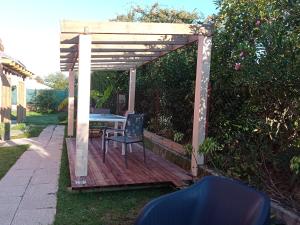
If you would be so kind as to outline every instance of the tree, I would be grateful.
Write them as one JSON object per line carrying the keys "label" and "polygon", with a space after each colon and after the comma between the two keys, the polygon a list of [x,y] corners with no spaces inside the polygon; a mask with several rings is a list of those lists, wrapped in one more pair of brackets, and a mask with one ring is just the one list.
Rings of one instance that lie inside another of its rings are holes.
{"label": "tree", "polygon": [[56,73],[50,74],[44,78],[44,83],[49,86],[55,89],[64,90],[68,88],[68,80],[66,76],[62,73],[58,72]]}
{"label": "tree", "polygon": [[58,103],[57,104],[57,100],[55,97],[55,92],[54,94],[53,90],[39,90],[37,93],[37,94],[33,100],[37,112],[48,113],[56,111]]}
{"label": "tree", "polygon": [[[300,137],[299,119],[300,115],[300,80],[299,19],[300,5],[298,0],[254,0],[250,1],[220,0],[217,3],[220,11],[216,18],[212,52],[211,69],[212,94],[209,124],[209,136],[213,137],[224,147],[218,154],[212,154],[208,157],[210,165],[214,165],[228,175],[245,180],[266,190],[274,197],[283,201],[288,199],[293,200],[288,203],[300,207],[294,194],[299,184],[299,167]],[[288,195],[293,197],[284,198]]]}
{"label": "tree", "polygon": [[35,76],[34,80],[35,79],[38,83],[44,84],[44,79],[43,78],[39,76]]}
{"label": "tree", "polygon": [[147,22],[168,23],[186,23],[188,24],[195,23],[199,22],[200,17],[197,11],[195,10],[191,12],[190,12],[183,10],[179,10],[166,8],[162,8],[158,3],[153,4],[153,5],[143,8],[142,7],[138,5],[136,6],[132,6],[127,14],[119,15],[114,19],[110,20],[112,21],[133,22]]}

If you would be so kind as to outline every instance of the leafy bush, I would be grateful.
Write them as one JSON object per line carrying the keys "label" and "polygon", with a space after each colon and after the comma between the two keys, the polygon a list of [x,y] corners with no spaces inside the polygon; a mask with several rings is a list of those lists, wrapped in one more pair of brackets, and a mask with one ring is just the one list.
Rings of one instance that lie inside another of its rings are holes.
{"label": "leafy bush", "polygon": [[209,129],[209,136],[214,137],[218,143],[224,144],[224,148],[217,155],[207,154],[209,164],[223,171],[228,175],[237,178],[242,179],[267,191],[274,197],[300,208],[295,192],[300,179],[294,179],[297,168],[297,161],[294,157],[299,154],[300,146],[298,145],[300,132],[299,120],[300,116],[300,81],[299,72],[300,68],[299,30],[299,18],[300,4],[292,3],[295,1],[284,1],[266,0],[244,1],[224,0],[217,1],[220,11],[216,19],[212,53],[211,70],[211,76],[212,90],[210,102]]}
{"label": "leafy bush", "polygon": [[185,153],[187,156],[191,156],[192,154],[193,148],[192,144],[189,143],[185,145],[184,146]]}
{"label": "leafy bush", "polygon": [[96,108],[102,108],[103,106],[108,100],[111,96],[113,89],[113,88],[111,85],[107,87],[106,88],[101,94],[98,90],[91,90],[91,98],[94,103]]}
{"label": "leafy bush", "polygon": [[58,106],[58,110],[59,112],[66,111],[67,111],[68,107],[68,97],[66,98],[60,102]]}
{"label": "leafy bush", "polygon": [[[199,147],[198,151],[201,155],[201,153],[205,156],[211,156],[209,157],[205,157],[206,159],[206,163],[212,164],[216,169],[219,167],[222,162],[223,159],[219,153],[223,148],[225,146],[220,145],[214,138],[209,137],[204,140],[204,141]],[[212,159],[214,160],[211,160]]]}
{"label": "leafy bush", "polygon": [[173,139],[174,141],[179,143],[180,142],[183,140],[184,136],[184,134],[180,132],[175,132],[174,135]]}
{"label": "leafy bush", "polygon": [[18,130],[25,131],[26,127],[26,124],[24,123],[17,123],[19,124],[12,125],[11,128],[13,130]]}
{"label": "leafy bush", "polygon": [[67,120],[67,115],[68,117],[67,113],[62,112],[58,114],[58,120],[61,122],[63,122]]}
{"label": "leafy bush", "polygon": [[5,128],[4,123],[0,123],[0,139],[3,140],[4,140],[4,138]]}
{"label": "leafy bush", "polygon": [[217,143],[215,139],[208,137],[208,139],[207,137],[201,145],[200,145],[198,150],[200,154],[201,153],[206,154],[213,153],[222,149],[220,145]]}
{"label": "leafy bush", "polygon": [[299,175],[300,173],[300,156],[294,156],[291,160],[290,166],[292,171],[297,175]]}
{"label": "leafy bush", "polygon": [[42,90],[38,92],[33,101],[34,104],[37,111],[38,112],[45,112],[49,113],[55,111],[56,111],[58,103],[57,102],[55,98],[54,92],[51,90]]}

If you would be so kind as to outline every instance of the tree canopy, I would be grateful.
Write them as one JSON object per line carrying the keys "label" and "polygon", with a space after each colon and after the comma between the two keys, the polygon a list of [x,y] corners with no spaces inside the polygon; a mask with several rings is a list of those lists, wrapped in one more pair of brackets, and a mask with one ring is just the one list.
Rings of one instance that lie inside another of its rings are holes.
{"label": "tree canopy", "polygon": [[144,8],[138,5],[136,6],[132,6],[127,14],[122,14],[111,20],[111,21],[134,22],[148,22],[169,23],[188,23],[186,24],[196,23],[200,20],[200,16],[198,12],[195,10],[191,12],[184,10],[180,10],[165,8],[163,8],[157,3],[153,4]]}
{"label": "tree canopy", "polygon": [[68,80],[66,76],[62,73],[58,72],[56,73],[50,74],[44,78],[44,83],[50,87],[51,87],[55,89],[64,90],[68,88]]}

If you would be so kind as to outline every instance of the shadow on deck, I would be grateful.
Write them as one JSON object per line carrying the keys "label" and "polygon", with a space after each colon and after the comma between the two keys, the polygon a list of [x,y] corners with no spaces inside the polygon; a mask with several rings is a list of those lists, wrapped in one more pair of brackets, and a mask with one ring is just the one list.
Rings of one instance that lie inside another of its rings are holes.
{"label": "shadow on deck", "polygon": [[75,154],[76,138],[67,138],[66,140],[72,189],[96,189],[94,188],[106,189],[123,188],[121,189],[155,186],[170,185],[179,188],[185,186],[192,181],[191,175],[186,171],[146,149],[146,165],[143,160],[143,152],[141,147],[137,144],[133,145],[133,153],[128,152],[128,169],[126,169],[124,161],[124,156],[121,155],[121,144],[114,148],[112,142],[109,146],[109,150],[106,156],[106,161],[104,164],[102,160],[101,138],[89,138],[88,175],[86,178],[86,184],[82,185],[75,184]]}

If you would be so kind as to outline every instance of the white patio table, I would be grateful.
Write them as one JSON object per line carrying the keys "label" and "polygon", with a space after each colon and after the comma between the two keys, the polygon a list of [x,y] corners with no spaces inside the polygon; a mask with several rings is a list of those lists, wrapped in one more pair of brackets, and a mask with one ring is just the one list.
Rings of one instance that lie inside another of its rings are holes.
{"label": "white patio table", "polygon": [[[126,117],[118,115],[112,114],[90,114],[89,117],[89,121],[92,122],[113,122],[114,124],[114,128],[117,129],[118,129],[118,124],[121,123],[122,123],[122,128],[126,121]],[[113,142],[115,148],[117,145],[117,143],[115,142]],[[115,132],[114,135],[117,136],[117,132]],[[123,145],[122,148],[122,155],[124,150],[123,149]],[[102,147],[104,147],[103,144]]]}
{"label": "white patio table", "polygon": [[118,125],[119,121],[120,122],[124,123],[126,121],[126,117],[118,115],[112,114],[90,114],[89,117],[89,121],[94,122],[113,122]]}

